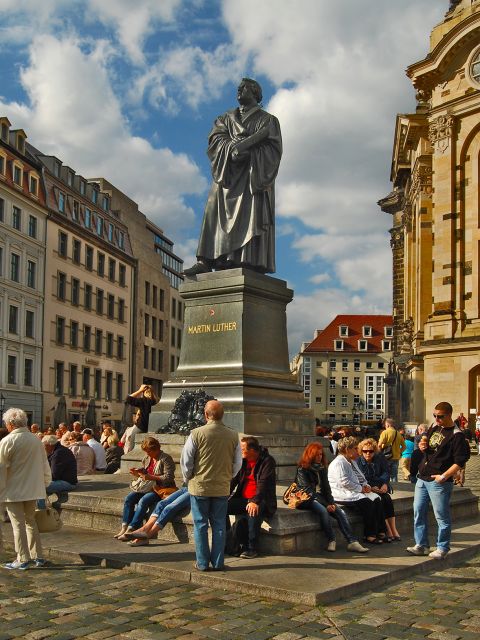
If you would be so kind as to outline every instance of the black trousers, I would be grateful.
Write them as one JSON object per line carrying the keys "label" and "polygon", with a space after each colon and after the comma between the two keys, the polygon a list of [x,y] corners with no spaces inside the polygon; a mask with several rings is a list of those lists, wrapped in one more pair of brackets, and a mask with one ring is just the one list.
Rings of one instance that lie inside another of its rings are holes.
{"label": "black trousers", "polygon": [[247,519],[248,527],[248,550],[256,550],[259,535],[265,509],[264,503],[259,504],[259,510],[257,516],[249,516],[246,510],[246,506],[248,502],[247,498],[239,497],[233,497],[228,500],[227,517],[227,530],[230,529],[230,521],[228,517],[230,515],[242,515]]}
{"label": "black trousers", "polygon": [[386,533],[385,517],[381,499],[370,500],[369,498],[362,498],[362,499],[350,502],[340,502],[337,504],[341,504],[356,511],[362,516],[364,527],[364,533],[365,537],[371,537],[376,536],[380,533]]}

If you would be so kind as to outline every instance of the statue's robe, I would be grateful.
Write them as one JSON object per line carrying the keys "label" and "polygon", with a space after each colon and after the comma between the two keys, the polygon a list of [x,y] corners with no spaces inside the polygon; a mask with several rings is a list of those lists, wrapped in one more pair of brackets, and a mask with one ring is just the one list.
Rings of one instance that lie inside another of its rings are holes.
{"label": "statue's robe", "polygon": [[[211,267],[218,267],[227,261],[231,262],[230,266],[248,266],[265,273],[275,273],[274,183],[278,170],[282,153],[282,144],[280,126],[277,119],[257,106],[242,114],[239,107],[217,118],[210,134],[207,154],[211,162],[213,182],[206,205],[196,257],[205,260]],[[231,159],[235,144],[262,130],[266,137],[249,149],[249,158],[237,161]]]}

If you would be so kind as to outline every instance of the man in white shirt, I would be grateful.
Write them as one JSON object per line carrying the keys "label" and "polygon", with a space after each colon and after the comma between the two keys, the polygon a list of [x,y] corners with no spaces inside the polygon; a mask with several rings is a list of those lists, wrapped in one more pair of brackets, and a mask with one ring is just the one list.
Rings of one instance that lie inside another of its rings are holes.
{"label": "man in white shirt", "polygon": [[21,409],[11,408],[4,413],[3,418],[9,433],[0,443],[0,503],[4,502],[12,525],[17,560],[5,564],[4,568],[12,570],[27,570],[32,562],[37,567],[43,567],[46,562],[42,557],[41,541],[35,518],[36,500],[46,498],[46,487],[51,481],[51,473],[45,450],[41,442],[27,427],[27,416]]}
{"label": "man in white shirt", "polygon": [[87,428],[82,431],[83,438],[83,442],[87,444],[94,452],[95,456],[95,464],[96,470],[100,472],[104,472],[107,465],[106,462],[105,450],[101,444],[94,438],[92,429]]}

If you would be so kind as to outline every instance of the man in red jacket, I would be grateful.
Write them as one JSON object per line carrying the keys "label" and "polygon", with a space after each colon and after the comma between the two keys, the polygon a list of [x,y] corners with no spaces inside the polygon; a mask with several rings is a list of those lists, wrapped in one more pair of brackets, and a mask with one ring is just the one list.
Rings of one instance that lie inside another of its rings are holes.
{"label": "man in red jacket", "polygon": [[[258,555],[257,546],[261,525],[264,516],[272,516],[277,507],[276,494],[276,465],[275,461],[266,448],[260,446],[259,442],[254,436],[247,436],[242,438],[240,442],[243,460],[241,469],[232,482],[232,492],[228,504],[228,515],[244,515],[247,520],[248,528],[248,540],[245,549],[240,553],[240,557],[245,559],[254,558]],[[227,515],[227,529],[230,524]]]}

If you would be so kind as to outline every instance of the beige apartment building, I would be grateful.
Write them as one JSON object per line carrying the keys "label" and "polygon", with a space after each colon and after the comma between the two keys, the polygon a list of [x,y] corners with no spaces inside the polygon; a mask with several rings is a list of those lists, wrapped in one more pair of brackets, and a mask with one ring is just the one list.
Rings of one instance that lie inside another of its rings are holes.
{"label": "beige apartment building", "polygon": [[43,166],[48,211],[46,250],[43,379],[44,405],[44,424],[49,423],[60,398],[65,397],[67,421],[79,420],[85,424],[88,405],[94,402],[96,423],[105,418],[119,420],[122,414],[124,400],[131,387],[131,367],[134,260],[127,227],[111,209],[110,196],[65,165],[56,157],[44,155],[32,148],[32,152]]}
{"label": "beige apartment building", "polygon": [[381,209],[392,216],[391,243],[393,254],[394,375],[392,381],[396,395],[396,418],[408,422],[423,422],[437,401],[452,402],[455,414],[463,411],[473,421],[475,411],[480,411],[480,266],[479,259],[480,225],[479,211],[480,205],[480,0],[461,0],[453,3],[442,22],[433,28],[428,55],[406,69],[416,91],[417,107],[415,113],[397,115],[391,174],[393,191],[379,202]]}
{"label": "beige apartment building", "polygon": [[112,208],[128,229],[133,252],[136,258],[136,265],[134,285],[134,303],[135,313],[133,319],[132,390],[137,388],[143,383],[151,384],[160,397],[164,382],[178,365],[183,329],[183,302],[178,293],[178,288],[182,281],[183,261],[174,253],[173,243],[160,228],[147,218],[139,209],[137,204],[104,178],[96,178],[91,183],[97,183],[100,189],[110,196]]}
{"label": "beige apartment building", "polygon": [[393,334],[392,317],[387,315],[338,315],[325,329],[316,331],[313,341],[304,345],[299,359],[294,364],[299,370],[304,393],[306,406],[312,409],[315,417],[323,424],[356,424],[367,421],[377,421],[387,417],[389,412],[387,388],[385,382],[393,349]]}
{"label": "beige apartment building", "polygon": [[0,408],[4,410],[13,407],[19,407],[26,411],[30,424],[42,420],[42,398],[41,371],[43,345],[42,331],[44,300],[43,289],[44,279],[47,214],[41,167],[25,146],[26,134],[22,129],[13,130],[7,117],[0,117]]}

